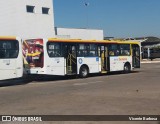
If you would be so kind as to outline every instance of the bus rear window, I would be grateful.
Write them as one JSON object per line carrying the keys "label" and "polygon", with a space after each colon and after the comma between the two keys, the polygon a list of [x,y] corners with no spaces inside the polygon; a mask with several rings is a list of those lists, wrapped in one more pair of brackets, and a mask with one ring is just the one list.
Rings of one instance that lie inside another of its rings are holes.
{"label": "bus rear window", "polygon": [[19,49],[19,44],[17,40],[12,40],[14,41],[10,40],[6,40],[2,41],[1,39],[0,44],[0,59],[4,59],[17,58],[18,57]]}

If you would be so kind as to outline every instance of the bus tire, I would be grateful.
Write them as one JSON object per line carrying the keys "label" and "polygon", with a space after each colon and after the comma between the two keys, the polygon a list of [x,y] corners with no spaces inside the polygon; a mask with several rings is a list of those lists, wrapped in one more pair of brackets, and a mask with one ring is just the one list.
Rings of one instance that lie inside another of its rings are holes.
{"label": "bus tire", "polygon": [[131,71],[131,65],[128,63],[127,62],[124,66],[124,73],[130,73]]}
{"label": "bus tire", "polygon": [[81,78],[87,78],[89,73],[89,70],[87,66],[82,66],[80,69],[80,70],[79,74]]}

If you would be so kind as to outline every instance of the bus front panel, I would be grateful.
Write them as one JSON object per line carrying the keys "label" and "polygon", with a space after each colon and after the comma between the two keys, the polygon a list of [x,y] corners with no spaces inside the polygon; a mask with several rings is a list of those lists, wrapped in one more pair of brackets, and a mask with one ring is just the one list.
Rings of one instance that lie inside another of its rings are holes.
{"label": "bus front panel", "polygon": [[17,78],[22,77],[23,70],[22,55],[20,51],[21,51],[21,42],[17,40],[10,40],[4,39],[6,40],[1,39],[3,40],[0,40],[0,75],[1,73],[0,78],[0,80],[3,80]]}

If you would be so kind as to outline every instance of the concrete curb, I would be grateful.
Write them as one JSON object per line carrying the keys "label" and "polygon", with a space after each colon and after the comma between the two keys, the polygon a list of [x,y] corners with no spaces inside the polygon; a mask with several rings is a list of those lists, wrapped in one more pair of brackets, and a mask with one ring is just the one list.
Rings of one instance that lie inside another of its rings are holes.
{"label": "concrete curb", "polygon": [[160,63],[160,61],[141,61],[141,64],[145,64],[152,63]]}

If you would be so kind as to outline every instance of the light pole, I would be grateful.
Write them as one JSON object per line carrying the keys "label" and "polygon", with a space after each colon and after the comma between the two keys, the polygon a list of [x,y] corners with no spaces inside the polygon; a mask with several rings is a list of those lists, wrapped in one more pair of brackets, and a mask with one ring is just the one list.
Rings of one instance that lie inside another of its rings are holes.
{"label": "light pole", "polygon": [[88,15],[89,17],[88,8],[89,4],[90,6],[89,2],[85,2],[84,5],[86,9],[86,28],[89,28],[89,18]]}

